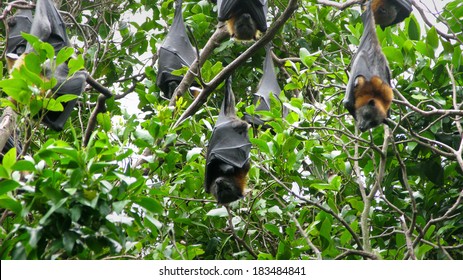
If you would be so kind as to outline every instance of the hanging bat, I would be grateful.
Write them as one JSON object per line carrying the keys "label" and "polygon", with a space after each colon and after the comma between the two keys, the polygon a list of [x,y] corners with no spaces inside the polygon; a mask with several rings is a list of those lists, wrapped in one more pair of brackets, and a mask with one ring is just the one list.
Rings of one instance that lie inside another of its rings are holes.
{"label": "hanging bat", "polygon": [[227,22],[227,27],[231,37],[240,40],[249,41],[257,38],[258,32],[259,31],[263,33],[267,30],[267,24],[266,20],[268,7],[267,0],[217,0],[218,14],[218,19],[223,22]]}
{"label": "hanging bat", "polygon": [[390,70],[386,59],[383,53],[376,34],[375,24],[370,4],[370,1],[362,15],[362,20],[364,25],[364,29],[358,50],[353,59],[350,77],[348,83],[345,97],[343,102],[345,107],[355,119],[359,128],[362,132],[379,125],[384,122],[389,113],[389,109],[392,102],[393,94],[390,82]]}
{"label": "hanging bat", "polygon": [[19,9],[12,17],[7,20],[8,32],[8,38],[6,46],[6,56],[8,71],[12,68],[16,60],[26,51],[27,41],[22,37],[21,32],[29,33],[31,29],[33,15],[31,10]]}
{"label": "hanging bat", "polygon": [[184,23],[182,13],[182,0],[176,0],[175,14],[173,22],[167,35],[165,40],[161,46],[158,53],[158,73],[156,83],[163,93],[165,98],[171,98],[175,90],[183,78],[183,76],[177,76],[172,74],[172,71],[180,69],[184,66],[190,67],[197,56],[195,51],[186,33],[186,29]]}
{"label": "hanging bat", "polygon": [[226,83],[225,95],[217,121],[213,130],[207,151],[206,158],[205,181],[205,191],[212,194],[217,200],[219,204],[227,204],[243,197],[247,181],[247,174],[250,168],[249,162],[251,145],[248,134],[249,125],[244,121],[240,120],[236,115],[235,108],[235,101],[231,86],[231,78],[229,78]]}
{"label": "hanging bat", "polygon": [[[254,96],[253,104],[258,106],[254,109],[257,111],[269,111],[271,104],[271,95],[278,99],[281,89],[278,83],[274,67],[272,56],[272,50],[271,44],[268,44],[265,49],[266,49],[266,56],[264,60],[263,69],[263,75],[259,83],[257,91]],[[265,129],[269,128],[264,125],[265,122],[257,116],[251,116],[245,113],[243,118],[249,123],[255,127],[261,126]],[[288,114],[288,110],[284,105],[282,114],[283,118]]]}
{"label": "hanging bat", "polygon": [[371,0],[371,7],[373,11],[376,24],[380,25],[382,29],[386,28],[388,26],[394,25],[401,22],[410,15],[412,9],[411,0]]}
{"label": "hanging bat", "polygon": [[[51,0],[38,0],[36,4],[35,14],[30,29],[30,34],[39,38],[39,39],[52,45],[56,55],[63,47],[70,47],[71,45],[67,36],[65,24],[58,11]],[[56,85],[52,90],[54,98],[60,95],[68,94],[81,95],[84,90],[86,79],[88,74],[84,71],[77,71],[72,77],[68,77],[69,69],[66,62],[57,66],[56,69],[52,69],[49,64],[44,65],[43,74],[43,78],[48,79],[54,78],[58,81]],[[75,99],[68,102],[63,103],[64,110],[59,112],[47,111],[43,117],[42,122],[51,128],[58,131],[62,130],[78,99]],[[27,43],[24,54],[18,57],[14,67],[18,67],[23,63],[22,60],[25,54],[33,51],[33,47]]]}

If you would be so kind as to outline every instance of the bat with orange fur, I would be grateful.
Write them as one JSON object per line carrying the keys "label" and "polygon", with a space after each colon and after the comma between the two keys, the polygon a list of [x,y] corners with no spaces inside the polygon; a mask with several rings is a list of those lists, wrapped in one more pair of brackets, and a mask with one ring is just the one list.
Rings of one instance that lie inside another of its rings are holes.
{"label": "bat with orange fur", "polygon": [[232,37],[238,40],[248,41],[257,39],[259,32],[265,32],[267,29],[267,22],[266,22],[268,6],[267,0],[217,0],[218,14],[218,18],[219,20],[227,23],[228,31]]}
{"label": "bat with orange fur", "polygon": [[394,25],[401,22],[410,15],[412,9],[411,0],[371,0],[371,8],[374,15],[375,23],[379,25],[384,29],[388,26]]}
{"label": "bat with orange fur", "polygon": [[[29,33],[35,36],[41,40],[52,45],[56,54],[65,47],[70,47],[71,45],[66,32],[66,25],[59,12],[52,0],[37,0],[35,11],[33,18],[30,11],[18,11],[14,24],[9,24],[9,29],[7,49],[7,58],[9,70],[24,66],[24,59],[27,54],[34,51],[33,47],[22,38],[21,32]],[[58,82],[51,91],[55,98],[61,95],[71,94],[80,96],[85,89],[86,79],[89,74],[85,71],[78,71],[69,77],[69,68],[67,62],[51,67],[52,63],[48,62],[43,65],[42,74],[42,79],[49,80],[54,77]],[[43,116],[43,123],[54,130],[59,131],[63,129],[65,124],[77,102],[77,98],[63,103],[64,111],[46,111]]]}
{"label": "bat with orange fur", "polygon": [[353,59],[350,77],[348,83],[345,97],[343,102],[345,107],[355,119],[359,128],[362,132],[384,123],[389,114],[389,110],[392,102],[393,96],[390,80],[390,70],[386,59],[383,53],[377,37],[375,26],[375,22],[371,7],[369,2],[366,9],[362,15],[362,20],[364,25],[364,29],[358,50]]}
{"label": "bat with orange fur", "polygon": [[246,188],[247,180],[247,175],[250,168],[250,154],[251,144],[249,138],[248,131],[249,125],[245,121],[241,120],[236,116],[235,107],[235,100],[231,85],[231,78],[229,78],[226,83],[225,95],[217,121],[213,130],[211,138],[208,146],[206,158],[205,181],[205,189],[207,193],[211,193],[217,200],[218,204],[226,204],[237,200],[243,197]]}

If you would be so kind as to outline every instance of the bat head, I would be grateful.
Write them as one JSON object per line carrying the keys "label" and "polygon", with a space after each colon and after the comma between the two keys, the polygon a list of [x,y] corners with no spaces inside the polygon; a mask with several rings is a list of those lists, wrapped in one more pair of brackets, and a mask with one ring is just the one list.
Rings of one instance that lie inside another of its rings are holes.
{"label": "bat head", "polygon": [[226,204],[237,200],[243,197],[243,190],[236,182],[234,177],[230,176],[223,176],[217,178],[213,183],[210,189],[210,191],[217,200],[218,204]]}
{"label": "bat head", "polygon": [[249,13],[243,13],[235,18],[234,20],[229,23],[234,25],[228,27],[232,29],[231,35],[235,38],[239,40],[247,41],[251,40],[256,39],[257,28],[256,24],[254,20]]}
{"label": "bat head", "polygon": [[[380,25],[383,30],[388,26],[390,26],[402,22],[405,18],[409,16],[412,10],[412,8],[410,0],[374,0],[370,2],[370,3],[374,16],[375,23]],[[368,10],[368,4],[367,7]]]}
{"label": "bat head", "polygon": [[369,129],[377,126],[384,122],[385,118],[387,117],[387,113],[381,109],[381,107],[376,103],[380,102],[376,99],[372,98],[368,103],[361,107],[356,110],[356,118],[359,129],[363,132]]}
{"label": "bat head", "polygon": [[[397,9],[395,5],[390,2],[394,1],[376,1],[372,3],[372,7],[374,15],[375,23],[379,24],[381,27],[385,27],[391,25],[394,20],[396,19],[397,15]],[[374,5],[376,4],[374,3],[380,3],[378,4]]]}

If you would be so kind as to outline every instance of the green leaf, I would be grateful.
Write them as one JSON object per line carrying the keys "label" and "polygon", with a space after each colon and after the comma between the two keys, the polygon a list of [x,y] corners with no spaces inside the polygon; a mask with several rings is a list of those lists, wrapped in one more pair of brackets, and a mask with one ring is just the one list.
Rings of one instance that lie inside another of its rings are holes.
{"label": "green leaf", "polygon": [[339,186],[334,185],[326,183],[314,183],[309,186],[311,187],[320,190],[334,190],[339,191]]}
{"label": "green leaf", "polygon": [[461,46],[456,46],[454,49],[453,55],[452,58],[452,63],[454,68],[457,69],[460,67],[462,59],[462,51]]}
{"label": "green leaf", "polygon": [[16,163],[16,148],[12,148],[3,156],[2,163],[3,167],[9,172],[7,173],[11,173],[12,166]]}
{"label": "green leaf", "polygon": [[74,94],[66,94],[58,96],[59,97],[55,99],[57,100],[55,101],[63,103],[64,102],[68,102],[70,101],[78,98],[78,96]]}
{"label": "green leaf", "polygon": [[439,40],[437,32],[435,27],[433,26],[428,32],[427,34],[426,41],[428,45],[435,49],[437,49],[439,45]]}
{"label": "green leaf", "polygon": [[1,181],[0,182],[0,196],[6,193],[15,189],[21,185],[17,182],[13,180],[3,180]]}
{"label": "green leaf", "polygon": [[32,93],[27,84],[25,80],[21,79],[13,78],[1,81],[0,82],[0,88],[9,96],[13,99],[22,104],[29,104]]}
{"label": "green leaf", "polygon": [[27,68],[25,67],[21,67],[19,70],[20,75],[21,73],[22,78],[24,78],[31,83],[37,85],[41,89],[44,83],[42,77],[38,74],[35,73],[31,71]]}
{"label": "green leaf", "polygon": [[100,113],[97,115],[97,119],[99,126],[100,124],[103,129],[103,130],[107,132],[111,130],[111,120],[109,114],[110,113]]}
{"label": "green leaf", "polygon": [[63,47],[58,53],[56,57],[56,65],[59,65],[63,63],[69,59],[74,53],[74,49],[70,47]]}
{"label": "green leaf", "polygon": [[68,63],[69,70],[69,74],[67,75],[71,76],[76,72],[84,68],[84,60],[81,53],[77,56],[77,58],[71,58]]}
{"label": "green leaf", "polygon": [[27,160],[18,160],[11,168],[12,170],[19,171],[28,171],[32,172],[36,171],[35,164]]}
{"label": "green leaf", "polygon": [[284,238],[281,232],[280,233],[280,228],[273,224],[266,223],[264,226],[265,230],[266,228],[267,230],[281,239],[283,239]]}
{"label": "green leaf", "polygon": [[415,17],[411,17],[408,26],[408,34],[410,39],[413,40],[417,41],[420,40],[420,28],[418,23]]}
{"label": "green leaf", "polygon": [[317,59],[320,53],[321,53],[320,51],[316,53],[311,54],[306,48],[301,48],[299,52],[299,55],[304,65],[306,65],[309,69]]}
{"label": "green leaf", "polygon": [[39,221],[40,224],[42,225],[46,224],[49,217],[57,210],[61,208],[68,199],[68,197],[66,197],[62,199],[55,204],[52,205],[52,206],[47,212]]}
{"label": "green leaf", "polygon": [[382,49],[386,57],[389,62],[394,62],[398,64],[402,67],[404,62],[403,54],[402,54],[401,50],[395,47],[389,46],[385,47],[382,48]]}
{"label": "green leaf", "polygon": [[156,200],[152,198],[148,197],[139,197],[141,198],[136,198],[132,200],[135,203],[139,205],[147,210],[151,212],[160,214],[162,213],[164,209],[160,203]]}
{"label": "green leaf", "polygon": [[278,245],[278,247],[276,257],[277,260],[289,260],[291,257],[291,249],[289,245],[285,242],[284,241],[280,241]]}
{"label": "green leaf", "polygon": [[9,197],[5,196],[1,196],[0,199],[0,208],[11,210],[13,212],[17,215],[20,215],[22,208],[21,203]]}

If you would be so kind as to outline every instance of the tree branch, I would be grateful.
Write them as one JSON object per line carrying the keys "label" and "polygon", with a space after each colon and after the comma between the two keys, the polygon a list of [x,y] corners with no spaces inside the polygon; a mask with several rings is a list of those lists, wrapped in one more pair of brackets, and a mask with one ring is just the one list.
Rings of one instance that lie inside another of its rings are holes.
{"label": "tree branch", "polygon": [[263,36],[238,57],[227,66],[207,84],[206,84],[201,92],[192,103],[179,118],[174,125],[175,128],[182,123],[187,118],[191,116],[206,102],[207,98],[217,86],[225,80],[235,70],[258,50],[263,47],[269,42],[270,42],[279,30],[292,15],[298,6],[297,0],[290,0],[286,9],[281,15],[271,26]]}
{"label": "tree branch", "polygon": [[353,0],[347,1],[343,3],[339,3],[334,1],[324,0],[317,0],[317,3],[322,5],[335,7],[336,8],[340,10],[345,10],[345,9],[357,4],[361,4],[366,1],[364,0]]}

